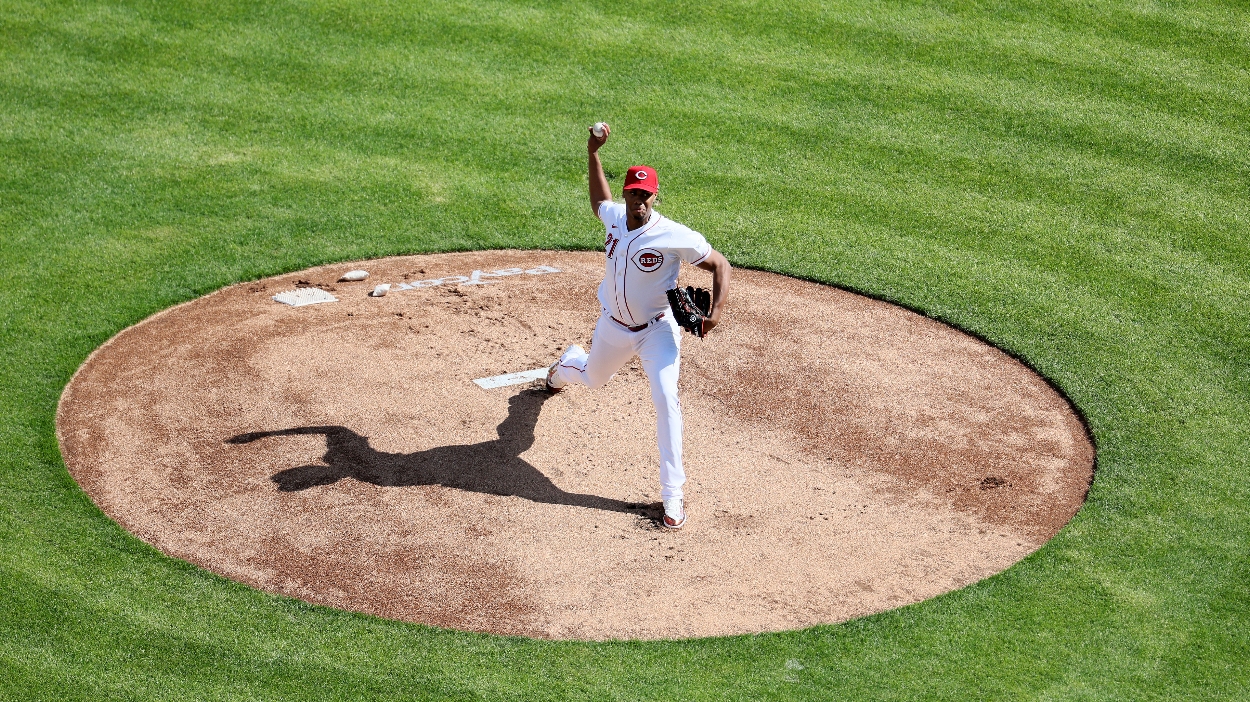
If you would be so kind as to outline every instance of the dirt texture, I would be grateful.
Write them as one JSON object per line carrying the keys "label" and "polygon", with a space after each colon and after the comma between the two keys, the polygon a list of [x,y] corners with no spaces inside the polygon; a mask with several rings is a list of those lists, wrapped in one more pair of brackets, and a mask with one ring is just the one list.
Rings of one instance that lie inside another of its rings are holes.
{"label": "dirt texture", "polygon": [[[681,379],[689,522],[680,533],[659,528],[656,423],[646,381],[636,360],[599,391],[576,386],[551,396],[531,383],[485,390],[471,380],[547,366],[570,342],[588,346],[599,308],[594,293],[603,271],[601,253],[492,251],[394,258],[326,266],[225,289],[163,312],[119,334],[91,356],[66,388],[57,416],[62,452],[73,477],[107,514],[159,550],[252,586],[329,606],[446,627],[553,639],[675,638],[781,630],[835,622],[930,598],[1003,570],[1047,541],[1080,507],[1092,477],[1095,451],[1079,418],[1059,394],[1020,362],[966,334],[906,310],[837,289],[768,273],[736,270],[726,320],[705,341],[685,336]],[[293,308],[271,300],[274,294],[310,285],[329,291],[340,301]],[[683,281],[710,287],[710,275],[690,268]],[[356,267],[372,273],[365,282],[336,282]],[[394,286],[384,298],[365,294],[384,281]]]}

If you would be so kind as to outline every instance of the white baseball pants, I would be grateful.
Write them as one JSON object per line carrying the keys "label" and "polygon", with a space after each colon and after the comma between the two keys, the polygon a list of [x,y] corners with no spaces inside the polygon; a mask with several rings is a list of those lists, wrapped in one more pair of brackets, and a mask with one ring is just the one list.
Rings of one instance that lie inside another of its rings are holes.
{"label": "white baseball pants", "polygon": [[661,499],[682,498],[685,476],[682,460],[682,418],[678,392],[678,379],[680,367],[680,329],[669,312],[642,331],[632,332],[605,314],[601,315],[596,325],[589,353],[578,354],[574,348],[566,351],[557,367],[558,379],[568,383],[579,383],[594,389],[603,386],[635,355],[639,357],[650,384],[651,394],[657,417],[657,436],[660,458]]}

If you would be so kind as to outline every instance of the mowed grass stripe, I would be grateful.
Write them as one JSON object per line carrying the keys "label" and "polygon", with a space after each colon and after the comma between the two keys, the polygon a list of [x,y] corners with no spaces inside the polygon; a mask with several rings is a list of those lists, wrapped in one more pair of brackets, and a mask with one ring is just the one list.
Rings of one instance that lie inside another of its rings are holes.
{"label": "mowed grass stripe", "polygon": [[[0,334],[0,610],[0,695],[16,698],[536,698],[1031,697],[1232,699],[1247,695],[1248,626],[1247,403],[1250,399],[1248,147],[1250,22],[1237,3],[805,3],[714,3],[623,8],[553,3],[2,3],[0,20],[0,308],[7,322]],[[966,328],[1021,356],[1065,390],[1089,419],[1101,452],[1089,506],[1050,545],[1000,576],[930,602],[840,625],[778,635],[687,642],[582,644],[505,639],[438,631],[317,608],[244,588],[163,557],[104,518],[66,476],[54,439],[53,408],[68,376],[99,342],[153,312],[230,283],[335,260],[411,252],[501,246],[595,248],[601,235],[585,209],[582,129],[597,118],[616,128],[605,158],[609,171],[649,161],[665,179],[664,212],[703,231],[736,262],[833,282],[904,304]]]}

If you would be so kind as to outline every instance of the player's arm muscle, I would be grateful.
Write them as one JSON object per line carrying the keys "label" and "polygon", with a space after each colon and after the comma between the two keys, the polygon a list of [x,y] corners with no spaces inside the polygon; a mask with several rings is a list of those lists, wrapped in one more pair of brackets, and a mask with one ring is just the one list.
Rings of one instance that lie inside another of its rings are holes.
{"label": "player's arm muscle", "polygon": [[696,265],[701,269],[711,272],[713,276],[712,300],[710,314],[705,324],[705,329],[709,330],[718,324],[723,307],[727,299],[732,268],[727,259],[717,251],[713,249],[705,259]]}
{"label": "player's arm muscle", "polygon": [[603,202],[611,200],[611,196],[608,182],[603,170],[597,151],[606,142],[608,135],[597,137],[591,132],[588,141],[588,154],[589,168],[588,177],[590,201],[593,213],[598,217],[600,207]]}

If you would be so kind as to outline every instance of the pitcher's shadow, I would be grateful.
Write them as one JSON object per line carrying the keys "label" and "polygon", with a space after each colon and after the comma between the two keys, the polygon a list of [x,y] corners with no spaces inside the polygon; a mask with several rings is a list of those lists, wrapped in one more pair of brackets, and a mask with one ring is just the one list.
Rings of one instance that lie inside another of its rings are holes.
{"label": "pitcher's shadow", "polygon": [[369,446],[368,438],[340,425],[312,426],[245,433],[226,439],[227,444],[244,444],[269,437],[322,434],[326,437],[327,450],[323,457],[324,465],[303,465],[280,471],[271,477],[281,491],[294,492],[351,478],[385,487],[433,485],[486,494],[518,497],[540,503],[566,505],[642,515],[649,512],[649,506],[592,495],[566,492],[557,486],[540,471],[519,456],[535,442],[534,430],[543,404],[550,396],[544,389],[527,389],[509,399],[509,414],[497,428],[498,439],[475,444],[442,446],[414,453],[391,453],[376,450]]}

